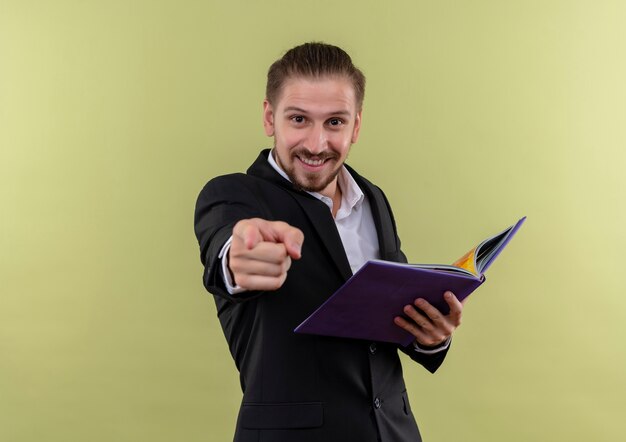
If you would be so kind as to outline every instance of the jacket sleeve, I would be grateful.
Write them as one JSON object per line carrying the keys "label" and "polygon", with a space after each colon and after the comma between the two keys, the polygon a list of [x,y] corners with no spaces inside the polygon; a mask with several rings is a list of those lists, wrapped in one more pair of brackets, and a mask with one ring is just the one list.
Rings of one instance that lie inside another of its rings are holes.
{"label": "jacket sleeve", "polygon": [[231,302],[242,302],[259,296],[262,292],[252,291],[243,293],[233,296],[227,292],[221,273],[221,261],[218,256],[222,247],[232,235],[234,226],[239,220],[257,217],[266,218],[265,211],[255,196],[254,186],[249,177],[243,174],[234,174],[215,178],[205,185],[196,202],[194,222],[194,228],[200,249],[200,258],[204,268],[203,279],[204,285],[209,292]]}
{"label": "jacket sleeve", "polygon": [[430,372],[434,373],[442,364],[452,343],[450,341],[450,345],[445,349],[435,353],[429,354],[422,353],[415,350],[412,344],[406,347],[398,346],[399,350],[406,354],[408,356],[414,361],[420,364]]}

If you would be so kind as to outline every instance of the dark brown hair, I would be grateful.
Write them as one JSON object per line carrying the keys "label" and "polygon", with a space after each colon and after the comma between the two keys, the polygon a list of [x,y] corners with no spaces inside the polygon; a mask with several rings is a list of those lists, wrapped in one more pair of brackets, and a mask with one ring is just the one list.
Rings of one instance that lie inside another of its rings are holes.
{"label": "dark brown hair", "polygon": [[361,109],[364,97],[365,87],[365,76],[352,62],[351,57],[339,47],[319,42],[309,42],[293,48],[286,52],[283,57],[273,63],[270,68],[267,76],[266,97],[270,104],[275,104],[281,92],[284,83],[288,78],[301,77],[318,79],[324,77],[344,76],[352,82],[355,94],[357,109]]}

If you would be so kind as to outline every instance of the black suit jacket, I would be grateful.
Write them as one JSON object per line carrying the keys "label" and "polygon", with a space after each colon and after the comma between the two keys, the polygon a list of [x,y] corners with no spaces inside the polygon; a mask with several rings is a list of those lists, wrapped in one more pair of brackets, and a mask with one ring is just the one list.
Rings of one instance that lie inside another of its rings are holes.
{"label": "black suit jacket", "polygon": [[[325,204],[307,193],[296,189],[270,166],[267,160],[268,150],[264,150],[245,174],[233,174],[215,178],[206,185],[198,198],[195,216],[195,229],[201,251],[201,259],[205,267],[204,282],[207,290],[214,295],[219,319],[240,376],[243,398],[238,418],[235,442],[309,442],[381,441],[397,442],[421,440],[406,393],[398,351],[402,351],[433,373],[443,361],[446,351],[431,355],[419,354],[412,348],[399,348],[391,344],[349,339],[295,334],[292,330],[322,303],[351,276],[351,270],[330,210]],[[304,235],[301,259],[293,262],[284,285],[274,292],[250,292],[233,296],[227,293],[221,275],[219,252],[238,220],[254,217],[283,221],[302,230]],[[348,168],[355,180],[369,199],[378,234],[381,259],[406,262],[396,231],[395,223],[387,199],[380,189]]]}

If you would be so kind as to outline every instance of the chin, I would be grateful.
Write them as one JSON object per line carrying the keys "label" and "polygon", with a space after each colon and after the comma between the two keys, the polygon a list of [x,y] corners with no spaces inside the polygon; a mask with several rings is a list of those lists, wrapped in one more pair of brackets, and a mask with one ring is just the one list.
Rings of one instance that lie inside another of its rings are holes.
{"label": "chin", "polygon": [[301,190],[303,190],[309,192],[316,192],[318,193],[322,191],[326,186],[321,185],[317,183],[311,182],[310,181],[294,180],[292,178],[292,184],[293,182],[294,186]]}
{"label": "chin", "polygon": [[327,188],[330,183],[338,176],[338,172],[329,176],[314,180],[306,179],[296,179],[291,181],[304,191],[320,193]]}

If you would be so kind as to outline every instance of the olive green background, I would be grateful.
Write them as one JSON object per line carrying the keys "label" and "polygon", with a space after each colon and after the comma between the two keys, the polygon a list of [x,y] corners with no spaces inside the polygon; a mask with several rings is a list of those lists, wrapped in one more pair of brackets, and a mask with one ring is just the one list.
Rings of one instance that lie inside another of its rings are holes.
{"label": "olive green background", "polygon": [[405,251],[412,262],[452,262],[477,242],[527,215],[527,223],[488,273],[488,282],[470,300],[446,363],[435,376],[405,361],[405,374],[415,414],[427,441],[614,441],[623,439],[626,408],[626,285],[624,281],[626,157],[626,7],[623,1],[257,1],[0,1],[0,441],[230,441],[241,395],[237,375],[216,320],[214,302],[201,285],[201,266],[192,227],[194,201],[203,184],[214,175],[243,170],[271,140],[262,135],[261,110],[266,69],[285,50],[304,41],[321,40],[343,46],[368,76],[361,140],[354,147],[348,162],[384,189],[393,206]]}

